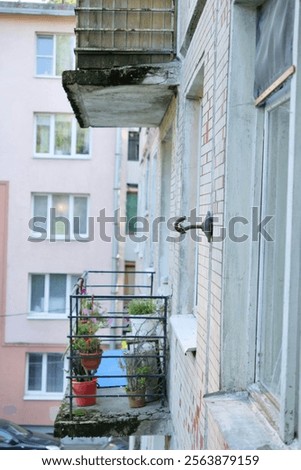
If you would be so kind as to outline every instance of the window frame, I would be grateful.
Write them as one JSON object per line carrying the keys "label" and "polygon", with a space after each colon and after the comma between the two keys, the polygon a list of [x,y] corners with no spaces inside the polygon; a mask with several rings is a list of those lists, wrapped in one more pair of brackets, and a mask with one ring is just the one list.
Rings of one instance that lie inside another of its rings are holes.
{"label": "window frame", "polygon": [[[263,324],[268,313],[264,311],[264,290],[265,283],[260,282],[265,276],[265,260],[267,252],[267,243],[274,243],[274,241],[270,242],[265,242],[261,237],[259,247],[259,270],[258,277],[259,281],[258,285],[257,334],[256,355],[255,366],[256,364],[255,377],[255,382],[258,386],[258,390],[260,390],[270,402],[271,406],[275,408],[272,414],[275,415],[280,408],[280,397],[278,397],[263,383],[261,375],[262,373],[262,363],[264,335],[264,329]],[[269,168],[271,156],[269,147],[270,139],[270,131],[269,129],[271,112],[290,100],[290,92],[286,89],[284,93],[281,91],[272,95],[270,99],[268,99],[264,108],[263,131],[264,138],[263,155],[262,180],[262,185],[261,189],[262,193],[261,211],[266,212],[267,206],[267,201],[270,196],[267,193],[269,189]],[[287,207],[288,188],[286,188],[285,204]],[[282,310],[282,323],[284,320],[284,313]],[[282,373],[280,370],[280,382]],[[291,111],[291,102],[289,105]],[[273,214],[274,218],[277,215]]]}
{"label": "window frame", "polygon": [[[74,69],[75,65],[74,46],[75,48],[75,39],[73,34],[68,32],[62,33],[54,33],[40,32],[36,32],[35,38],[36,42],[35,65],[35,77],[40,78],[61,78],[62,74],[58,75],[56,73],[57,49],[57,36],[67,36],[71,39],[70,50],[70,57],[72,60],[72,64],[71,69]],[[51,37],[53,42],[52,45],[52,55],[46,57],[51,57],[52,63],[51,74],[38,74],[38,58],[47,56],[38,55],[38,39],[41,37]]]}
{"label": "window frame", "polygon": [[[69,298],[73,287],[72,282],[73,277],[79,278],[79,274],[51,273],[38,272],[34,272],[29,274],[29,283],[28,306],[28,319],[55,319],[66,320],[69,312]],[[57,313],[49,312],[50,290],[50,275],[57,275],[65,275],[66,279],[65,306],[66,304],[65,312]],[[32,276],[36,275],[44,276],[44,311],[37,312],[31,309],[32,293]]]}
{"label": "window frame", "polygon": [[[30,351],[26,353],[25,372],[25,392],[24,399],[31,400],[60,400],[63,398],[66,387],[67,381],[66,377],[67,363],[66,357],[64,357],[64,354],[60,352],[48,352]],[[63,381],[62,392],[46,392],[47,378],[47,360],[49,354],[59,354],[62,358]],[[28,389],[29,373],[29,360],[30,354],[42,354],[42,379],[41,377],[42,385],[41,390],[34,391]]]}
{"label": "window frame", "polygon": [[[226,151],[228,156],[224,214],[225,220],[229,220],[237,214],[244,215],[249,222],[248,241],[239,244],[232,241],[229,237],[225,237],[223,251],[223,304],[221,389],[228,392],[246,390],[250,395],[250,407],[256,405],[263,418],[273,425],[284,443],[289,444],[297,437],[301,437],[301,405],[298,401],[298,392],[301,382],[298,364],[300,360],[300,314],[301,298],[300,294],[301,276],[300,264],[301,252],[300,240],[298,236],[301,232],[300,198],[301,162],[300,156],[301,140],[301,115],[298,97],[301,93],[301,75],[295,73],[289,79],[291,105],[290,112],[287,197],[286,202],[286,216],[283,221],[286,226],[286,233],[284,281],[285,283],[283,305],[285,314],[282,334],[282,366],[280,399],[278,404],[273,403],[273,399],[264,392],[255,377],[258,334],[258,322],[259,240],[260,235],[256,230],[261,219],[260,209],[261,200],[264,115],[263,102],[257,108],[254,98],[255,47],[250,47],[250,43],[256,45],[256,9],[259,3],[257,0],[239,0],[233,2],[230,59],[229,66],[232,78],[229,82],[227,116],[228,122]],[[293,47],[293,63],[297,70],[301,60],[301,22],[300,3],[296,1]],[[239,281],[241,295],[236,295]],[[234,276],[226,276],[232,272]]]}
{"label": "window frame", "polygon": [[[91,158],[91,133],[90,129],[84,129],[88,134],[88,142],[89,148],[87,154],[77,153],[76,151],[77,147],[78,127],[77,121],[74,115],[67,113],[56,113],[38,112],[34,112],[34,130],[33,153],[33,157],[37,159],[65,159],[69,160],[73,159],[80,160],[87,160]],[[56,116],[67,116],[72,118],[71,125],[71,135],[70,154],[55,154],[55,128]],[[45,153],[37,152],[38,121],[38,117],[49,117],[49,152]]]}
{"label": "window frame", "polygon": [[[32,207],[31,211],[33,220],[35,216],[35,197],[47,197],[47,210],[46,227],[42,230],[46,230],[47,234],[46,239],[53,241],[87,241],[89,233],[89,221],[90,199],[89,195],[85,194],[77,194],[55,193],[32,193]],[[53,196],[64,196],[68,197],[68,215],[67,219],[70,225],[70,234],[61,234],[51,233],[50,214],[51,216],[50,209],[54,209],[53,202]],[[86,199],[86,232],[82,233],[74,234],[74,199],[77,197],[81,197]],[[31,233],[31,237],[34,238],[40,239],[41,232],[36,232],[32,230]]]}
{"label": "window frame", "polygon": [[[127,160],[130,162],[139,162],[139,144],[140,136],[139,131],[129,131],[128,134],[128,145]],[[135,151],[131,152],[132,148],[135,148]],[[134,157],[134,158],[131,157],[135,156]]]}

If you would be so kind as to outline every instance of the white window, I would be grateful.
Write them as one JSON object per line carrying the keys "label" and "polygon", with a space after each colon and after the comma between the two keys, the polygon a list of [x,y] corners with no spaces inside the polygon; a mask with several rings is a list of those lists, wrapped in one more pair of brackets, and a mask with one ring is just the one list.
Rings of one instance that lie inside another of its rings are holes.
{"label": "white window", "polygon": [[[228,112],[227,173],[225,221],[238,214],[249,220],[249,238],[243,243],[236,243],[227,236],[224,241],[223,260],[225,268],[223,282],[223,323],[222,382],[224,390],[240,390],[245,387],[250,393],[251,402],[275,428],[284,442],[290,444],[301,433],[299,392],[300,388],[300,240],[301,227],[300,208],[300,102],[300,82],[295,72],[300,62],[299,36],[300,16],[299,1],[267,0],[257,9],[258,2],[253,2],[234,2],[233,31],[230,68],[235,79],[230,80],[228,90]],[[246,75],[245,69],[254,72]],[[254,48],[249,48],[253,41]]]}
{"label": "white window", "polygon": [[44,237],[52,240],[60,240],[70,241],[72,238],[82,242],[88,234],[88,197],[83,195],[55,194],[33,194],[33,203],[32,236],[40,239],[42,234]]}
{"label": "white window", "polygon": [[36,113],[35,118],[34,149],[34,157],[41,157],[72,158],[85,158],[89,157],[90,149],[90,134],[89,129],[81,129],[75,118],[72,114],[54,114]]}
{"label": "white window", "polygon": [[30,396],[31,400],[34,396],[38,399],[59,399],[61,398],[65,388],[64,359],[64,355],[60,353],[27,353],[26,370],[26,396]]}
{"label": "white window", "polygon": [[65,317],[69,309],[69,296],[73,287],[76,283],[79,276],[77,275],[55,274],[31,274],[30,279],[30,315],[34,317],[42,317],[47,316],[47,318],[52,317]]}
{"label": "white window", "polygon": [[284,222],[286,215],[289,136],[290,99],[282,99],[273,105],[265,107],[265,158],[263,186],[263,205],[262,212],[263,216],[274,215],[269,224],[269,233],[273,241],[269,241],[263,238],[261,242],[261,270],[260,274],[261,300],[259,307],[260,321],[259,325],[260,329],[258,355],[258,379],[265,389],[278,400],[280,399],[283,317],[285,256],[286,234],[286,226]]}
{"label": "white window", "polygon": [[70,34],[37,34],[36,39],[36,76],[61,76],[64,70],[72,70],[74,67],[74,54],[73,50],[74,44],[74,37]]}

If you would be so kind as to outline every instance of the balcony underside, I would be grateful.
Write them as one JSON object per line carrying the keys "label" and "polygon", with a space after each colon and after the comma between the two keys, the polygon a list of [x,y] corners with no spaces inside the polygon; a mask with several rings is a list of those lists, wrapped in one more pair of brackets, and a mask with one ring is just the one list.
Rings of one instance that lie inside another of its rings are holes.
{"label": "balcony underside", "polygon": [[179,62],[175,61],[167,64],[118,67],[107,69],[67,71],[63,73],[63,85],[77,119],[81,127],[155,127],[159,126],[173,97],[176,93],[179,77]]}

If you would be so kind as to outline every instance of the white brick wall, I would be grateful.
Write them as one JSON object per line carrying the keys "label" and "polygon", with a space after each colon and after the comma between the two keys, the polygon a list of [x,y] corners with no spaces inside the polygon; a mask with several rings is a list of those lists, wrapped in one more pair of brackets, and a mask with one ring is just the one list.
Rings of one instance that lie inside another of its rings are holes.
{"label": "white brick wall", "polygon": [[[187,214],[181,214],[183,191],[183,166],[189,159],[186,153],[185,130],[186,120],[185,95],[198,69],[202,66],[204,70],[203,92],[200,137],[200,180],[199,213],[203,218],[209,209],[218,220],[217,225],[223,225],[224,195],[224,168],[226,109],[228,69],[230,6],[229,0],[212,0],[207,2],[186,55],[182,62],[182,76],[177,98],[172,103],[159,131],[148,145],[149,154],[157,153],[158,158],[157,173],[158,188],[157,203],[158,216],[160,213],[160,185],[162,161],[161,145],[160,140],[165,139],[168,131],[172,129],[172,165],[170,195],[170,214],[172,218]],[[174,449],[201,449],[207,446],[207,428],[212,424],[207,415],[203,399],[204,394],[217,391],[220,387],[220,360],[222,292],[222,271],[223,247],[221,242],[208,243],[204,235],[199,246],[198,304],[196,313],[197,327],[197,347],[196,354],[189,353],[185,356],[174,333],[170,337],[169,385],[169,402],[174,428],[171,444]],[[180,252],[180,243],[169,243],[169,287],[172,293],[171,306],[171,314],[181,314],[178,300],[183,288],[180,276],[181,265]],[[158,265],[159,250],[157,245],[147,248],[155,250],[155,260]],[[182,26],[189,23],[189,18],[181,18],[180,22]],[[185,2],[180,2],[179,13],[186,11],[183,7]],[[190,2],[193,7],[198,2]]]}

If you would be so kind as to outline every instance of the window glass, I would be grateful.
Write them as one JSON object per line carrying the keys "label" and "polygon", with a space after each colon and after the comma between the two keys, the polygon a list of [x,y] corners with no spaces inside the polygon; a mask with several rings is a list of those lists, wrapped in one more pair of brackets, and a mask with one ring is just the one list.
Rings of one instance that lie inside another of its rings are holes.
{"label": "window glass", "polygon": [[31,311],[36,312],[43,312],[45,308],[44,300],[45,286],[45,276],[43,275],[32,275],[31,278],[31,305],[30,307]]}
{"label": "window glass", "polygon": [[257,23],[256,52],[254,93],[256,98],[265,90],[293,64],[292,51],[293,36],[295,13],[294,14],[295,4],[295,0],[267,0],[258,8]]}
{"label": "window glass", "polygon": [[62,274],[50,274],[49,279],[49,313],[66,313],[66,275]]}
{"label": "window glass", "polygon": [[28,390],[33,391],[38,391],[42,389],[42,354],[38,353],[31,353],[29,354],[28,373]]}
{"label": "window glass", "polygon": [[36,153],[43,153],[47,154],[50,153],[50,116],[44,115],[37,115],[36,118]]}
{"label": "window glass", "polygon": [[259,375],[260,382],[276,397],[280,396],[281,355],[283,312],[283,296],[285,257],[285,229],[287,186],[289,131],[289,114],[290,102],[286,101],[267,112],[267,131],[266,136],[267,142],[265,175],[263,201],[263,216],[271,215],[272,219],[269,223],[269,231],[272,241],[262,240],[262,278],[260,283],[263,287],[261,297],[261,325]]}
{"label": "window glass", "polygon": [[89,154],[89,129],[80,128],[80,127],[77,122],[76,129],[77,129],[76,138],[76,154],[85,155]]}
{"label": "window glass", "polygon": [[36,195],[35,197],[34,195],[34,208],[33,213],[34,217],[39,218],[39,220],[34,222],[36,227],[40,227],[46,230],[47,228],[47,210],[48,200],[47,196],[40,196]]}
{"label": "window glass", "polygon": [[48,75],[48,76],[53,74],[53,36],[48,36],[37,36],[37,54],[36,73],[39,75]]}
{"label": "window glass", "polygon": [[55,155],[71,155],[71,147],[72,125],[72,115],[57,114],[55,117],[55,144],[54,151]]}
{"label": "window glass", "polygon": [[85,197],[74,197],[74,234],[83,234],[87,233],[87,198]]}
{"label": "window glass", "polygon": [[52,201],[55,212],[55,234],[58,235],[65,235],[63,234],[70,235],[69,207],[69,196],[63,195],[53,195]]}
{"label": "window glass", "polygon": [[73,39],[71,35],[64,34],[66,35],[57,35],[56,38],[56,75],[61,75],[64,70],[69,70],[73,69],[73,53],[72,49]]}
{"label": "window glass", "polygon": [[128,160],[131,161],[138,161],[139,159],[139,132],[129,132],[128,141]]}
{"label": "window glass", "polygon": [[137,206],[137,201],[138,197],[137,192],[127,192],[126,205],[126,216],[127,220],[126,225],[126,233],[131,234],[135,233],[136,229]]}
{"label": "window glass", "polygon": [[46,388],[46,392],[62,392],[63,390],[64,373],[63,370],[63,358],[61,354],[53,353],[48,353],[47,356],[47,371]]}

